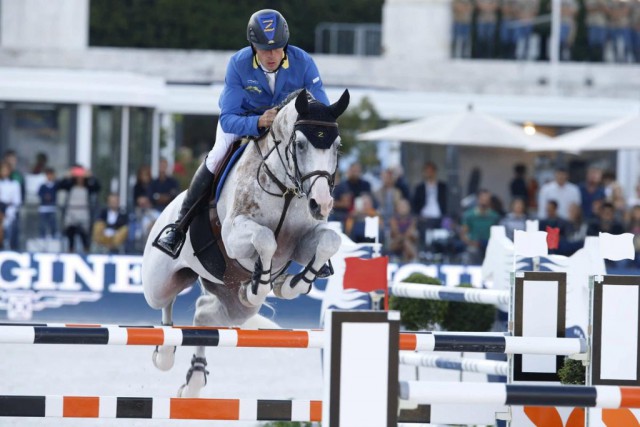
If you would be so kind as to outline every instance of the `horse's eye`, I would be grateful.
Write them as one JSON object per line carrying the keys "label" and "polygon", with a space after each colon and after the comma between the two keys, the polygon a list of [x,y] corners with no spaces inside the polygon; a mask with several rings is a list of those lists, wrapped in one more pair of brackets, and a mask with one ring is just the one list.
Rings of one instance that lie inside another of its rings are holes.
{"label": "horse's eye", "polygon": [[296,147],[301,150],[304,150],[306,147],[307,146],[306,141],[302,140],[298,140],[297,142],[296,140]]}

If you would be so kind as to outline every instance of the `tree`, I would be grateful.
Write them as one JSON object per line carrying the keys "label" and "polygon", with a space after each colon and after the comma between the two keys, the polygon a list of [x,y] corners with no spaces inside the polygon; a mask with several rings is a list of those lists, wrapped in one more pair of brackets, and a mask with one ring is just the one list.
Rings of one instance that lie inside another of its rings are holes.
{"label": "tree", "polygon": [[383,127],[385,123],[377,112],[372,102],[365,96],[358,105],[347,110],[338,120],[342,144],[341,153],[348,154],[357,149],[358,161],[365,167],[379,165],[376,142],[360,141],[357,138],[358,134]]}
{"label": "tree", "polygon": [[90,7],[90,46],[102,46],[150,48],[236,50],[248,44],[245,31],[249,16],[260,8],[273,8],[279,10],[286,18],[290,28],[292,44],[313,52],[315,37],[315,27],[321,22],[380,23],[383,0],[308,0],[304,1],[270,0],[258,3],[248,0],[91,0]]}

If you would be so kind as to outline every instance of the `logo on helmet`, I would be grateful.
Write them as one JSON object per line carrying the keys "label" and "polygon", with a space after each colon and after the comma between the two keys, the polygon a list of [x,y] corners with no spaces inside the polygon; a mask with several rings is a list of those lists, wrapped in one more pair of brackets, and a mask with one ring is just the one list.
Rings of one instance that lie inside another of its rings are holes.
{"label": "logo on helmet", "polygon": [[274,40],[273,39],[275,35],[276,23],[277,16],[274,13],[265,14],[260,17],[259,21],[261,28],[263,32],[267,38],[269,44],[273,44]]}

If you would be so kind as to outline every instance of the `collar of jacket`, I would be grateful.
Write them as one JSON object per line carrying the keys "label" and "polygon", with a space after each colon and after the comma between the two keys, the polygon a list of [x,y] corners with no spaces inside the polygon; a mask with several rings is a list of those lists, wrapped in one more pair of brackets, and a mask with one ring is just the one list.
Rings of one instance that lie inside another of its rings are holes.
{"label": "collar of jacket", "polygon": [[[253,68],[256,69],[260,68],[260,64],[257,59],[257,55],[254,54],[253,57]],[[282,63],[281,68],[286,69],[290,68],[289,67],[288,55],[285,55],[284,61]]]}

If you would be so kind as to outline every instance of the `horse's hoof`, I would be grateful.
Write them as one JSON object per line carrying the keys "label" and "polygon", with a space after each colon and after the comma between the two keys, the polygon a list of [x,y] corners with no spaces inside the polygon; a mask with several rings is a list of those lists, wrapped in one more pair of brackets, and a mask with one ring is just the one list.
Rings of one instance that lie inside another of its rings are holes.
{"label": "horse's hoof", "polygon": [[178,391],[178,397],[187,398],[196,398],[200,396],[200,392],[202,388],[206,385],[206,378],[204,372],[193,372],[190,379],[188,383],[183,384]]}
{"label": "horse's hoof", "polygon": [[176,346],[156,346],[152,356],[152,360],[155,367],[162,371],[166,371],[170,370],[173,366],[175,361],[175,356]]}
{"label": "horse's hoof", "polygon": [[258,286],[256,294],[252,290],[251,282],[248,284],[244,284],[239,287],[239,299],[242,304],[246,307],[253,308],[261,306],[264,302],[268,294],[271,290],[271,284]]}
{"label": "horse's hoof", "polygon": [[273,290],[276,297],[283,299],[293,299],[297,297],[302,294],[308,294],[311,289],[311,284],[306,282],[302,280],[297,275],[288,277],[285,281],[274,284]]}

